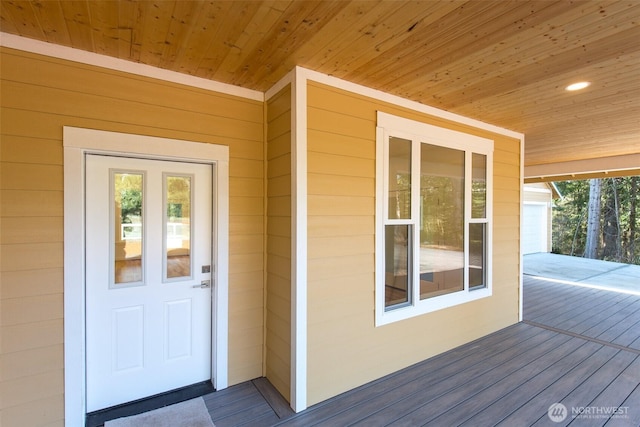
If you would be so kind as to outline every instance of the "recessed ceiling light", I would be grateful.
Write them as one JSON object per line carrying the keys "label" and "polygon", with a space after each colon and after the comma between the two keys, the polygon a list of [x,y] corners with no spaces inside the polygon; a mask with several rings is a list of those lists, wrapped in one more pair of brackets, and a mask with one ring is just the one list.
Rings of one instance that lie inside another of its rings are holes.
{"label": "recessed ceiling light", "polygon": [[566,87],[565,90],[570,91],[575,91],[583,89],[589,86],[592,83],[585,81],[581,82],[574,83]]}

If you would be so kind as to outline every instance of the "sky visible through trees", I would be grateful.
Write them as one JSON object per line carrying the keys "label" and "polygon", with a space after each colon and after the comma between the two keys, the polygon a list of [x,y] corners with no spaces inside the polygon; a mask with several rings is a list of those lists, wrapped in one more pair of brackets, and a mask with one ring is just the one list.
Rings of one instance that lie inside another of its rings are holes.
{"label": "sky visible through trees", "polygon": [[[589,257],[589,252],[597,259],[632,264],[640,264],[640,239],[638,235],[638,217],[637,213],[640,176],[601,178],[597,180],[566,181],[555,183],[563,197],[554,201],[553,216],[553,248],[551,252],[568,255]],[[589,237],[588,228],[590,213],[592,219],[596,218],[597,226]],[[593,213],[599,210],[599,219]],[[588,242],[594,245],[589,247]]]}

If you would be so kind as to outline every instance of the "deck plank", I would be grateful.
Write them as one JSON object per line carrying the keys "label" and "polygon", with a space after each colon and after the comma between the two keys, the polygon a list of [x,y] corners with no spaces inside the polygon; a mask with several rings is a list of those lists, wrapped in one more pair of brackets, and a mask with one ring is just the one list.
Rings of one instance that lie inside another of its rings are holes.
{"label": "deck plank", "polygon": [[506,347],[514,346],[539,334],[541,331],[530,328],[523,324],[517,324],[481,339],[469,343],[438,356],[431,358],[400,371],[369,383],[331,399],[314,406],[313,410],[301,417],[297,415],[285,421],[282,425],[293,426],[304,426],[321,422],[346,412],[351,412],[359,405],[363,404],[372,405],[370,401],[379,396],[386,400],[388,396],[388,391],[418,380],[431,373],[443,377],[448,375],[447,366],[453,366],[453,372],[457,369],[454,365],[463,361],[472,356],[477,358],[490,357],[495,351],[495,347],[501,343]]}
{"label": "deck plank", "polygon": [[[623,293],[562,284],[537,278],[524,278],[524,319],[554,328],[571,332],[590,338],[602,340],[640,350],[640,341],[634,342],[640,333],[637,329],[632,331],[631,326],[640,322],[640,297]],[[560,308],[557,302],[553,303],[554,295],[561,295],[571,301],[571,308]],[[530,289],[544,290],[543,294],[537,293],[531,294]]]}
{"label": "deck plank", "polygon": [[[551,338],[553,334],[547,334],[533,328],[528,329],[520,325],[504,330],[502,334],[494,334],[487,343],[474,342],[440,356],[433,358],[402,371],[397,375],[392,375],[354,390],[347,396],[341,395],[314,408],[313,414],[306,414],[302,417],[295,417],[285,421],[281,425],[292,426],[323,425],[342,424],[353,421],[390,406],[400,400],[406,400],[408,396],[417,395],[420,400],[420,393],[426,388],[432,388],[435,383],[445,384],[455,375],[460,373],[460,366],[465,366],[469,375],[476,370],[484,371],[491,368],[482,365],[483,361],[496,364],[513,353],[525,342],[529,342],[529,347],[533,347]],[[501,341],[504,345],[504,354],[496,356],[496,347]],[[459,381],[465,382],[465,378],[461,376]],[[518,334],[510,336],[516,330]],[[503,333],[508,336],[503,340]]]}
{"label": "deck plank", "polygon": [[291,408],[288,402],[284,398],[271,384],[266,378],[259,378],[252,381],[254,385],[260,393],[273,409],[279,419],[282,418],[287,418],[295,413]]}
{"label": "deck plank", "polygon": [[[513,351],[504,353],[503,357],[482,361],[473,367],[465,370],[463,365],[458,365],[456,374],[436,384],[430,385],[411,395],[399,396],[393,406],[388,406],[361,420],[357,425],[385,425],[389,423],[396,425],[418,425],[447,411],[461,401],[489,386],[526,368],[536,359],[544,355],[555,348],[562,348],[563,343],[570,341],[568,337],[553,336],[542,343],[531,342],[531,347],[521,347],[522,352]],[[573,346],[566,346],[566,352],[572,351]],[[456,425],[444,423],[440,425]]]}
{"label": "deck plank", "polygon": [[[605,387],[623,371],[624,371],[636,357],[634,354],[628,352],[620,351],[600,367],[594,364],[585,369],[582,375],[586,377],[575,389],[559,402],[563,404],[573,413],[573,408],[589,407],[590,402],[594,400],[602,391],[603,387]],[[572,422],[571,415],[560,425],[567,425]],[[541,425],[547,424],[548,420],[544,419],[536,424]],[[576,418],[576,422],[583,420]],[[622,402],[617,402],[615,406]],[[599,422],[604,422],[601,418]],[[593,373],[589,374],[593,369]]]}
{"label": "deck plank", "polygon": [[[292,413],[267,379],[257,379],[204,397],[216,427],[249,426],[253,427],[280,426],[373,426],[458,425],[472,426],[497,425],[503,426],[524,425],[621,426],[640,425],[640,325],[640,297],[585,287],[567,285],[537,278],[524,277],[524,321],[371,382],[313,406],[297,414]],[[613,407],[628,407],[626,418],[596,419],[567,419],[562,423],[551,423],[547,415],[549,405],[560,401],[569,408],[582,406]]]}
{"label": "deck plank", "polygon": [[640,383],[629,395],[628,397],[621,406],[627,409],[626,417],[613,418],[605,424],[608,427],[617,427],[640,426],[640,410],[638,407],[638,402],[640,402]]}
{"label": "deck plank", "polygon": [[[464,416],[476,413],[485,406],[476,406],[472,399],[477,393],[485,392],[491,396],[494,392],[493,388],[496,383],[492,383],[493,377],[481,378],[482,382],[476,387],[465,387],[456,394],[443,396],[439,401],[432,402],[428,407],[424,406],[404,418],[404,422],[398,425],[410,426],[415,425],[457,425],[466,420]],[[527,353],[528,357],[523,360],[526,364],[519,366],[518,362],[512,366],[505,367],[506,373],[501,366],[498,380],[507,388],[514,388],[528,379],[537,372],[544,371],[545,367],[559,357],[571,355],[572,361],[587,357],[593,353],[592,345],[586,344],[575,351],[575,343],[567,341],[565,346],[558,346],[550,352],[545,352],[546,358],[541,358],[537,364],[531,359],[531,355],[538,355],[534,352]],[[465,414],[465,407],[470,407],[472,412]],[[460,402],[464,401],[465,405],[460,406]],[[450,418],[454,424],[448,424]],[[432,406],[436,407],[437,411],[432,410]],[[495,391],[500,395],[499,389]]]}
{"label": "deck plank", "polygon": [[[619,408],[624,406],[624,402],[638,385],[640,382],[640,356],[638,356],[614,379],[609,384],[597,397],[587,404],[581,402],[581,406],[586,406],[596,408]],[[604,420],[598,417],[590,418],[583,417],[578,420],[580,427],[590,427],[601,426]],[[640,408],[637,408],[637,400],[636,405],[633,409],[640,415]],[[618,414],[621,419],[625,419],[627,415],[622,413]],[[638,423],[627,425],[639,425]],[[624,412],[632,409],[627,408]],[[597,384],[595,389],[598,389]]]}

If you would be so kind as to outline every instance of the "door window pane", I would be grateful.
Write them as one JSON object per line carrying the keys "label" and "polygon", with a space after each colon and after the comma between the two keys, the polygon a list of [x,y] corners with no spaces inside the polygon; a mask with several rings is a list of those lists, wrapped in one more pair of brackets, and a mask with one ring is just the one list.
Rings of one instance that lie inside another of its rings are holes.
{"label": "door window pane", "polygon": [[411,215],[411,141],[394,137],[389,137],[389,166],[388,213],[389,219],[408,219]]}
{"label": "door window pane", "polygon": [[191,234],[192,188],[190,176],[165,176],[166,213],[165,244],[166,278],[191,277]]}
{"label": "door window pane", "polygon": [[485,218],[486,216],[486,155],[473,153],[472,158],[472,218]]}
{"label": "door window pane", "polygon": [[411,227],[408,225],[386,225],[385,231],[385,307],[389,307],[410,302],[411,282],[410,262],[411,256],[411,236],[410,231]]}
{"label": "door window pane", "polygon": [[471,223],[469,226],[469,289],[486,287],[486,269],[485,254],[486,236],[485,232],[486,228],[486,224],[482,223]]}
{"label": "door window pane", "polygon": [[420,220],[420,297],[424,299],[463,290],[464,286],[464,180],[465,167],[463,151],[423,143],[421,145]]}
{"label": "door window pane", "polygon": [[113,247],[114,271],[114,285],[139,282],[143,281],[142,272],[144,227],[143,226],[143,175],[139,173],[113,172],[112,176],[114,216],[114,243]]}

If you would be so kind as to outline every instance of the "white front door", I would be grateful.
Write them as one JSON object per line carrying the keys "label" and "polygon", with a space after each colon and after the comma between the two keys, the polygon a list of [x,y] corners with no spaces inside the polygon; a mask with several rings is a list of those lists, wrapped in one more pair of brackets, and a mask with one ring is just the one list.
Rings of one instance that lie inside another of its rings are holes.
{"label": "white front door", "polygon": [[211,379],[211,370],[212,250],[212,165],[92,155],[87,155],[86,162],[86,358],[87,413]]}

